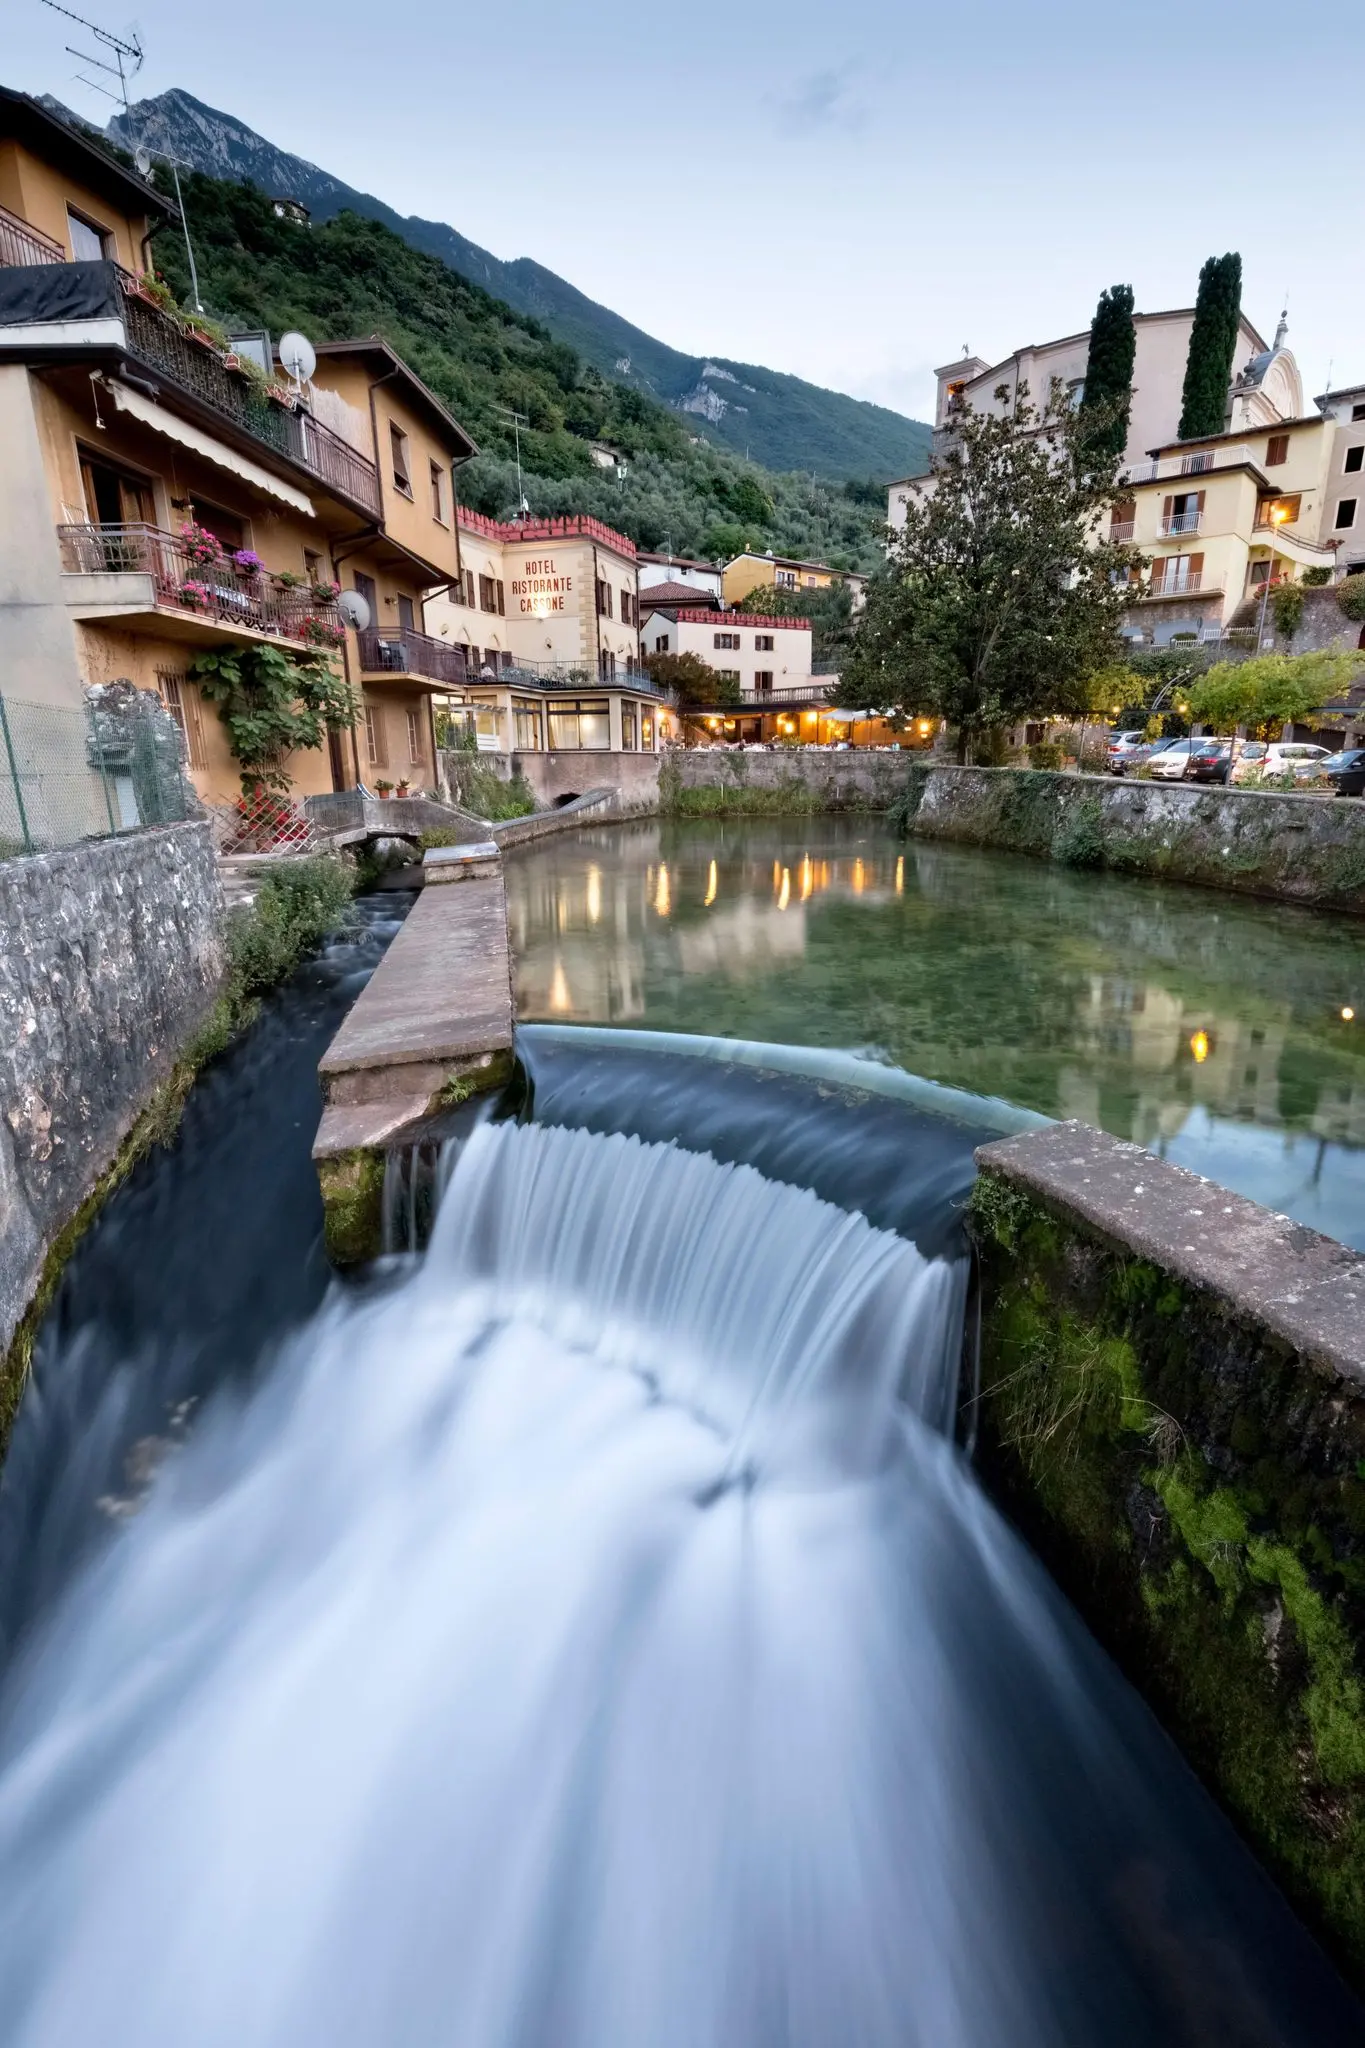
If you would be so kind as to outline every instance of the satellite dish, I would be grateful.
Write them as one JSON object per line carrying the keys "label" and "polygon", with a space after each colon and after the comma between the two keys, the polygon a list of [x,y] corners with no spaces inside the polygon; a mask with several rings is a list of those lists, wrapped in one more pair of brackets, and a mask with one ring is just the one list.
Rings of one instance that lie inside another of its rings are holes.
{"label": "satellite dish", "polygon": [[344,622],[359,632],[365,632],[370,624],[371,617],[369,603],[359,591],[345,589],[338,598],[338,609]]}
{"label": "satellite dish", "polygon": [[282,336],[279,346],[280,361],[289,376],[300,386],[310,380],[316,367],[316,354],[312,345],[303,334],[291,330]]}
{"label": "satellite dish", "polygon": [[135,166],[140,175],[145,178],[149,176],[152,168],[152,159],[148,150],[144,147],[139,147],[134,154],[134,160]]}

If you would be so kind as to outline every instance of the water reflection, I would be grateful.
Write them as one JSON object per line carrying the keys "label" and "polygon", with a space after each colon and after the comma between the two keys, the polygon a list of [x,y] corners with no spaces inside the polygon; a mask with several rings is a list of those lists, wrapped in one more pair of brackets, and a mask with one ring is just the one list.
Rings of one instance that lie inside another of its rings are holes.
{"label": "water reflection", "polygon": [[1078,1117],[1137,1141],[1354,1243],[1365,1243],[1365,975],[1358,928],[1293,908],[1233,900],[1191,889],[1071,872],[958,847],[900,846],[876,821],[797,820],[676,825],[647,822],[568,835],[517,855],[507,868],[521,1016],[724,1033],[794,1043],[874,1047],[912,1071],[983,1094],[998,1093],[1053,1115]]}

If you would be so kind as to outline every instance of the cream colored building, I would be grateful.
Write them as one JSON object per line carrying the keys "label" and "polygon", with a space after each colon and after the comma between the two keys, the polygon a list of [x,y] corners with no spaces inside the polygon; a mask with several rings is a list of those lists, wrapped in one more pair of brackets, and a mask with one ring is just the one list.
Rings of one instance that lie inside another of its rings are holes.
{"label": "cream colored building", "polygon": [[684,608],[647,614],[642,627],[642,642],[646,654],[693,654],[734,684],[746,704],[776,697],[790,698],[796,689],[809,690],[812,673],[812,633],[809,619]]}
{"label": "cream colored building", "polygon": [[427,632],[455,651],[472,676],[514,667],[535,676],[606,681],[640,674],[637,555],[630,539],[586,515],[499,522],[458,507],[459,571],[448,587],[427,599]]}

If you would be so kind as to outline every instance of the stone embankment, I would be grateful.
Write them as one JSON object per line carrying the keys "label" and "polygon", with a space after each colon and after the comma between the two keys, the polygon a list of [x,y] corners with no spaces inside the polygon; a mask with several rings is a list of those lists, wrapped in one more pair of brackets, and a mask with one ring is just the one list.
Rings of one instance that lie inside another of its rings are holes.
{"label": "stone embankment", "polygon": [[[137,1120],[167,1078],[216,999],[223,968],[222,898],[208,823],[192,822],[85,843],[66,850],[0,863],[0,1104],[0,1358],[8,1354],[54,1248],[93,1200]],[[13,1374],[3,1390],[7,1407],[18,1394]]]}
{"label": "stone embankment", "polygon": [[1365,1980],[1365,1257],[1149,1154],[1081,1124],[1063,1124],[982,1147],[971,1212],[982,1267],[981,1439],[986,1471],[1068,1592],[1293,1897],[1359,1981]]}
{"label": "stone embankment", "polygon": [[671,755],[660,786],[664,810],[678,816],[884,810],[903,805],[907,830],[916,836],[1020,852],[1073,865],[1170,879],[1365,915],[1365,802],[1320,795],[1014,769],[968,768],[890,752],[811,753],[794,750],[759,755],[692,750]]}

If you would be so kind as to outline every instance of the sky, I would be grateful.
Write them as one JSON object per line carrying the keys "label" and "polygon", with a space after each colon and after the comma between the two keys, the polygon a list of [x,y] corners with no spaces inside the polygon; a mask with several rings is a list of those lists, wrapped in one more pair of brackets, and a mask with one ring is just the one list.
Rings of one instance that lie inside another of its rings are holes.
{"label": "sky", "polygon": [[[75,0],[107,29],[136,27],[147,55],[135,97],[179,86],[404,212],[445,220],[500,257],[531,256],[651,333],[685,351],[760,363],[922,418],[933,416],[933,368],[969,350],[987,359],[1088,326],[1101,288],[1131,282],[1140,311],[1193,303],[1201,261],[1234,248],[1244,259],[1244,311],[1268,337],[1287,298],[1292,346],[1310,399],[1327,384],[1365,383],[1365,272],[1355,214],[1365,168],[1365,121],[1332,56],[1334,40],[1265,0],[1095,0],[928,8],[918,0],[793,1],[784,9],[695,0],[685,10],[613,0],[454,9],[429,0],[331,0],[325,10],[235,0],[230,11],[146,0],[134,20]],[[35,0],[7,0],[3,83],[57,96],[92,120],[113,110],[79,80],[64,45],[82,32]]]}

